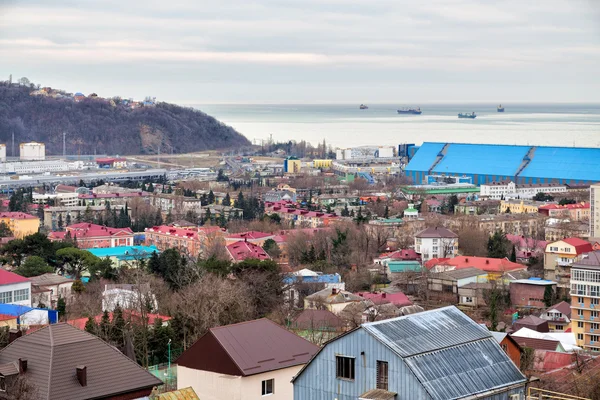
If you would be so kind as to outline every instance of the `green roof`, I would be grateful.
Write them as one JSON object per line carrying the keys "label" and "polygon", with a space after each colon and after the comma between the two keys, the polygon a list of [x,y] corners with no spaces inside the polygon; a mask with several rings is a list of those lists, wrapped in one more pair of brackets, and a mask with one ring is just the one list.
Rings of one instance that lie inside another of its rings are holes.
{"label": "green roof", "polygon": [[391,261],[388,263],[388,267],[391,273],[404,272],[412,271],[419,272],[423,269],[418,261]]}

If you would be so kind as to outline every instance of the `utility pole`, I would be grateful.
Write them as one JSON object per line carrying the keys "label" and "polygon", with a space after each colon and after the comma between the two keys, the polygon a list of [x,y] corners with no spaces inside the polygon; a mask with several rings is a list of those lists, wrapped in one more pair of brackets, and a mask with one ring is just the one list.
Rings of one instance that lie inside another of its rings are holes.
{"label": "utility pole", "polygon": [[66,159],[66,132],[63,132],[63,158]]}
{"label": "utility pole", "polygon": [[11,153],[12,157],[15,157],[14,146],[14,131],[12,131],[12,148]]}
{"label": "utility pole", "polygon": [[160,159],[161,143],[159,143],[158,146],[158,168],[162,167],[161,166]]}

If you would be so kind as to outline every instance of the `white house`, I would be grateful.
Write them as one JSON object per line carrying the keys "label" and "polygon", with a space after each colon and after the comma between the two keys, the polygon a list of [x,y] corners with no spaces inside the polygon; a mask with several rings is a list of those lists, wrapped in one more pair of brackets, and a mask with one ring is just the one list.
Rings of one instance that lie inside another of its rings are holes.
{"label": "white house", "polygon": [[294,398],[291,380],[320,348],[267,319],[260,319],[236,324],[212,328],[181,355],[177,360],[177,389],[192,387],[201,400],[235,399],[240,400],[257,400],[267,398],[271,400],[288,400]]}
{"label": "white house", "polygon": [[415,251],[421,255],[422,261],[424,263],[433,258],[454,258],[458,253],[458,235],[448,229],[441,227],[432,227],[421,231],[415,235]]}
{"label": "white house", "polygon": [[0,268],[0,304],[13,304],[31,307],[31,281],[27,278]]}
{"label": "white house", "polygon": [[112,312],[117,305],[123,309],[139,309],[141,304],[150,304],[155,311],[158,307],[157,301],[155,295],[151,293],[150,285],[120,284],[107,284],[104,291],[102,293],[102,310]]}
{"label": "white house", "polygon": [[58,299],[62,297],[66,300],[70,299],[72,295],[71,288],[74,280],[52,273],[48,273],[30,278],[32,286],[32,303],[37,307],[40,303],[48,307],[55,308],[57,303]]}

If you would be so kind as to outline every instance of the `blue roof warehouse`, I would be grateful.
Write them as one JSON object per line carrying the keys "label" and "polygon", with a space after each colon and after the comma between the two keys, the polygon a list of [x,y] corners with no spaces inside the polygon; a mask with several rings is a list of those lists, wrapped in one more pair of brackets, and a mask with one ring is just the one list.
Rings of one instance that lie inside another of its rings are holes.
{"label": "blue roof warehouse", "polygon": [[411,157],[404,173],[417,184],[424,182],[427,175],[434,174],[443,174],[453,176],[471,176],[475,185],[496,181],[509,180],[519,183],[558,183],[562,184],[591,183],[600,181],[600,148],[553,147],[535,146],[479,144],[425,142],[419,147],[415,147],[407,152]]}

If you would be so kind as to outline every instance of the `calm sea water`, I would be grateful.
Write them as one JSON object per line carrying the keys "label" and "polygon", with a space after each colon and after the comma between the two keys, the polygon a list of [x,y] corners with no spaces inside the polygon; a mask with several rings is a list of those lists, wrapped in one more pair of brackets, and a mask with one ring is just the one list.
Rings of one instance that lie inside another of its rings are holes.
{"label": "calm sea water", "polygon": [[[326,142],[339,147],[369,145],[396,145],[400,143],[421,143],[425,141],[543,145],[562,146],[600,147],[600,104],[505,104],[505,113],[497,113],[495,104],[428,104],[422,105],[401,104],[395,105],[369,104],[369,110],[360,110],[358,105],[246,105],[193,105],[197,108],[215,117],[234,128],[258,144],[272,135],[274,141],[305,140],[315,144],[326,138]],[[421,106],[422,115],[398,115],[395,109],[409,106]],[[457,119],[458,112],[474,112],[478,115],[476,119]]]}

